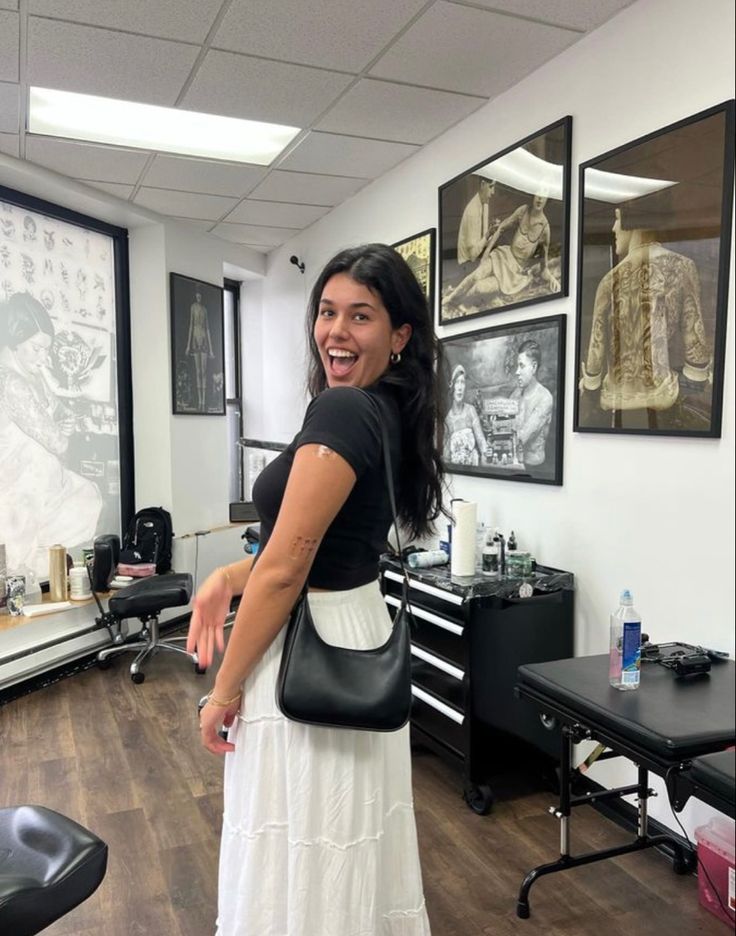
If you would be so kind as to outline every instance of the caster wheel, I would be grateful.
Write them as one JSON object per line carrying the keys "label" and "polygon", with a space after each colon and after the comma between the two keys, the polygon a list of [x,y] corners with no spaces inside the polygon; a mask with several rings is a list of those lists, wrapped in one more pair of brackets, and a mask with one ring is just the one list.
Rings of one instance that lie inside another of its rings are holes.
{"label": "caster wheel", "polygon": [[194,664],[194,670],[197,675],[202,675],[206,674],[208,668],[204,667],[200,667],[199,664]]}
{"label": "caster wheel", "polygon": [[108,658],[97,661],[97,665],[98,669],[102,670],[106,670],[111,668],[112,664],[112,659]]}
{"label": "caster wheel", "polygon": [[487,815],[491,810],[494,800],[493,792],[489,786],[480,784],[482,785],[472,785],[467,788],[464,794],[465,801],[471,810],[480,815]]}
{"label": "caster wheel", "polygon": [[145,673],[141,672],[137,672],[130,675],[133,683],[138,684],[142,684],[145,680]]}

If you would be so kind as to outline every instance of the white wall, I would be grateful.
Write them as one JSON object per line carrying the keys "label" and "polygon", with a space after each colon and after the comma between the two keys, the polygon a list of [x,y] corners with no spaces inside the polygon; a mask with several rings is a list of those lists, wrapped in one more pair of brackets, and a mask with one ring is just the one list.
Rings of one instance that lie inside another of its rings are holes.
{"label": "white wall", "polygon": [[[684,0],[641,0],[341,206],[270,256],[261,301],[246,307],[246,337],[262,332],[263,437],[286,440],[298,429],[304,404],[302,325],[306,291],[329,256],[346,245],[376,240],[390,243],[437,224],[437,188],[443,182],[567,113],[573,116],[573,166],[572,219],[577,219],[577,165],[614,147],[734,96],[734,5],[732,0],[710,0],[704,5]],[[734,287],[732,262],[729,292],[729,334],[725,376],[723,436],[718,440],[589,435],[572,433],[575,318],[575,296],[473,322],[472,328],[565,312],[568,318],[564,487],[555,487],[459,477],[452,479],[455,494],[479,502],[481,516],[502,528],[516,530],[520,543],[542,561],[573,571],[577,576],[576,653],[591,654],[607,650],[608,618],[622,587],[630,587],[652,640],[678,639],[733,650],[734,476]],[[628,782],[629,773],[616,761],[595,767],[591,775],[602,783]],[[570,283],[576,283],[577,230],[572,220]],[[652,814],[674,826],[662,796],[652,804]],[[307,263],[303,278],[288,259],[293,252]],[[448,336],[467,329],[461,323],[439,330]],[[690,829],[695,820],[686,812]]]}

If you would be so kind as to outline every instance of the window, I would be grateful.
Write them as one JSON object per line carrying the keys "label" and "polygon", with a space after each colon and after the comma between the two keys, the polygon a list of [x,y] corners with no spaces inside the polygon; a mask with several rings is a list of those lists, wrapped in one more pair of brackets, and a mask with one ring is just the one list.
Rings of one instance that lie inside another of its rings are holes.
{"label": "window", "polygon": [[243,497],[243,458],[242,449],[238,443],[243,434],[243,421],[240,331],[240,283],[226,279],[224,285],[224,321],[226,410],[228,431],[229,475],[229,502],[241,501]]}

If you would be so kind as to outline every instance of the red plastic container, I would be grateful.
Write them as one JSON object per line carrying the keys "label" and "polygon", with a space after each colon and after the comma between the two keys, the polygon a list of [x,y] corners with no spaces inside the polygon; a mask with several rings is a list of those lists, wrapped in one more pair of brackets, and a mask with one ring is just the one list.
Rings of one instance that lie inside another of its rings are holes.
{"label": "red plastic container", "polygon": [[[711,819],[709,823],[696,829],[695,836],[698,848],[699,865],[698,870],[698,886],[700,903],[720,919],[734,928],[736,906],[735,893],[736,887],[735,874],[736,828],[733,820],[719,816]],[[722,903],[731,912],[725,913],[712,887],[716,889]],[[703,866],[707,872],[714,886],[711,885],[703,872]]]}

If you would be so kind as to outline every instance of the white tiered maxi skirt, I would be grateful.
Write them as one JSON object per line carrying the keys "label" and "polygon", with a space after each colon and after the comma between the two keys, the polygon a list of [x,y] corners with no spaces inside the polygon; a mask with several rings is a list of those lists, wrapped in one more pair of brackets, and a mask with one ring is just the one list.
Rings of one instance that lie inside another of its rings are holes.
{"label": "white tiered maxi skirt", "polygon": [[[284,634],[282,630],[246,682],[242,709],[229,734],[237,749],[225,757],[225,801],[219,875],[218,936],[430,936],[423,893],[412,798],[409,728],[384,733],[315,727],[286,720],[276,705],[275,690]],[[309,593],[309,602],[317,632],[329,643],[363,649],[379,646],[387,639],[392,624],[377,582],[346,591]]]}

